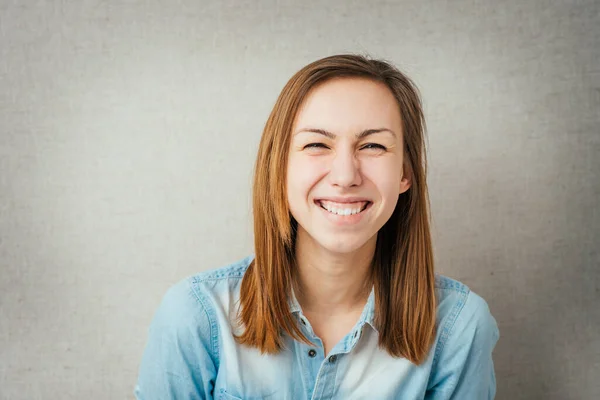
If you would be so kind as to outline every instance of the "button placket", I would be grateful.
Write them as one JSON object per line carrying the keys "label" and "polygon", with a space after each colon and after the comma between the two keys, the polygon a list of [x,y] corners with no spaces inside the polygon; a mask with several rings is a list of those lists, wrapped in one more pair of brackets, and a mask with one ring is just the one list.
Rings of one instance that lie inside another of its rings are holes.
{"label": "button placket", "polygon": [[[332,399],[334,394],[337,370],[339,366],[338,360],[339,354],[334,354],[324,359],[320,366],[315,382],[314,390],[313,391],[313,398],[326,399]],[[314,396],[317,392],[318,397]]]}

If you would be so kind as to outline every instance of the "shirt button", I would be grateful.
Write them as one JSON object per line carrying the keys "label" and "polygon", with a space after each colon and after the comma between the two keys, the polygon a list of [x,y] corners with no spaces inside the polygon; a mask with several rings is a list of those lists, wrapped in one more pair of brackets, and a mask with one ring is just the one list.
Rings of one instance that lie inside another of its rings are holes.
{"label": "shirt button", "polygon": [[314,358],[316,355],[317,354],[315,350],[314,349],[310,349],[308,352],[309,357]]}
{"label": "shirt button", "polygon": [[331,363],[335,363],[337,359],[337,356],[335,355],[333,355],[329,357],[329,362]]}

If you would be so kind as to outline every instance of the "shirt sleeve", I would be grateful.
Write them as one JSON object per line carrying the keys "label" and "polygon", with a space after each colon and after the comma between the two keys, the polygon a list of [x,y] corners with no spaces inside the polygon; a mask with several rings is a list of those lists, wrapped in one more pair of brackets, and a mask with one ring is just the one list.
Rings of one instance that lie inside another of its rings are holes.
{"label": "shirt sleeve", "polygon": [[499,331],[495,320],[491,313],[485,300],[473,292],[469,292],[460,311],[454,321],[446,321],[452,326],[443,326],[449,333],[437,358],[434,362],[434,369],[431,375],[425,399],[434,400],[456,400],[460,399],[487,400],[494,399],[496,391],[496,381],[492,356],[492,352],[499,338]]}
{"label": "shirt sleeve", "polygon": [[218,328],[210,309],[206,307],[208,302],[192,286],[191,282],[185,280],[174,286],[167,292],[156,312],[148,332],[148,339],[141,362],[138,379],[134,392],[137,400],[183,400],[212,399],[218,360]]}

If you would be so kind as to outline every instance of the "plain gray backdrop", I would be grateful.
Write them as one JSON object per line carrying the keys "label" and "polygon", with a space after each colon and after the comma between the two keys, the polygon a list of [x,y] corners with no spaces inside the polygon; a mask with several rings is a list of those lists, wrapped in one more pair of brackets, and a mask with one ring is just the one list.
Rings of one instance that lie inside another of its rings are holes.
{"label": "plain gray backdrop", "polygon": [[319,58],[348,51],[390,60],[415,80],[423,93],[429,134],[429,177],[437,271],[462,281],[487,300],[502,333],[494,353],[499,399],[600,399],[600,5],[599,1],[357,1],[213,1],[0,1],[0,399],[131,399],[150,320],[167,287],[191,274],[235,261],[253,252],[250,193],[253,164],[263,126],[282,86],[300,67]]}

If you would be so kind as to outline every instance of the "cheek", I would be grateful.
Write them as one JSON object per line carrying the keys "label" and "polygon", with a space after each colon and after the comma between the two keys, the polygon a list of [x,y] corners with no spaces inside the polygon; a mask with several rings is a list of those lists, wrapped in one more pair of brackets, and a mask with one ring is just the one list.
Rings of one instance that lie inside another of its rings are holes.
{"label": "cheek", "polygon": [[289,209],[293,217],[298,221],[302,223],[306,223],[306,213],[309,208],[307,204],[308,199],[311,190],[318,181],[319,171],[320,169],[317,163],[303,157],[290,157],[286,176],[287,198]]}
{"label": "cheek", "polygon": [[401,166],[396,162],[381,160],[376,160],[381,162],[376,162],[364,163],[362,166],[363,175],[372,182],[383,197],[397,197],[400,191],[401,173]]}
{"label": "cheek", "polygon": [[303,196],[305,197],[315,184],[319,181],[323,174],[324,168],[323,162],[309,157],[291,157],[288,164],[287,177],[288,199],[292,196]]}

